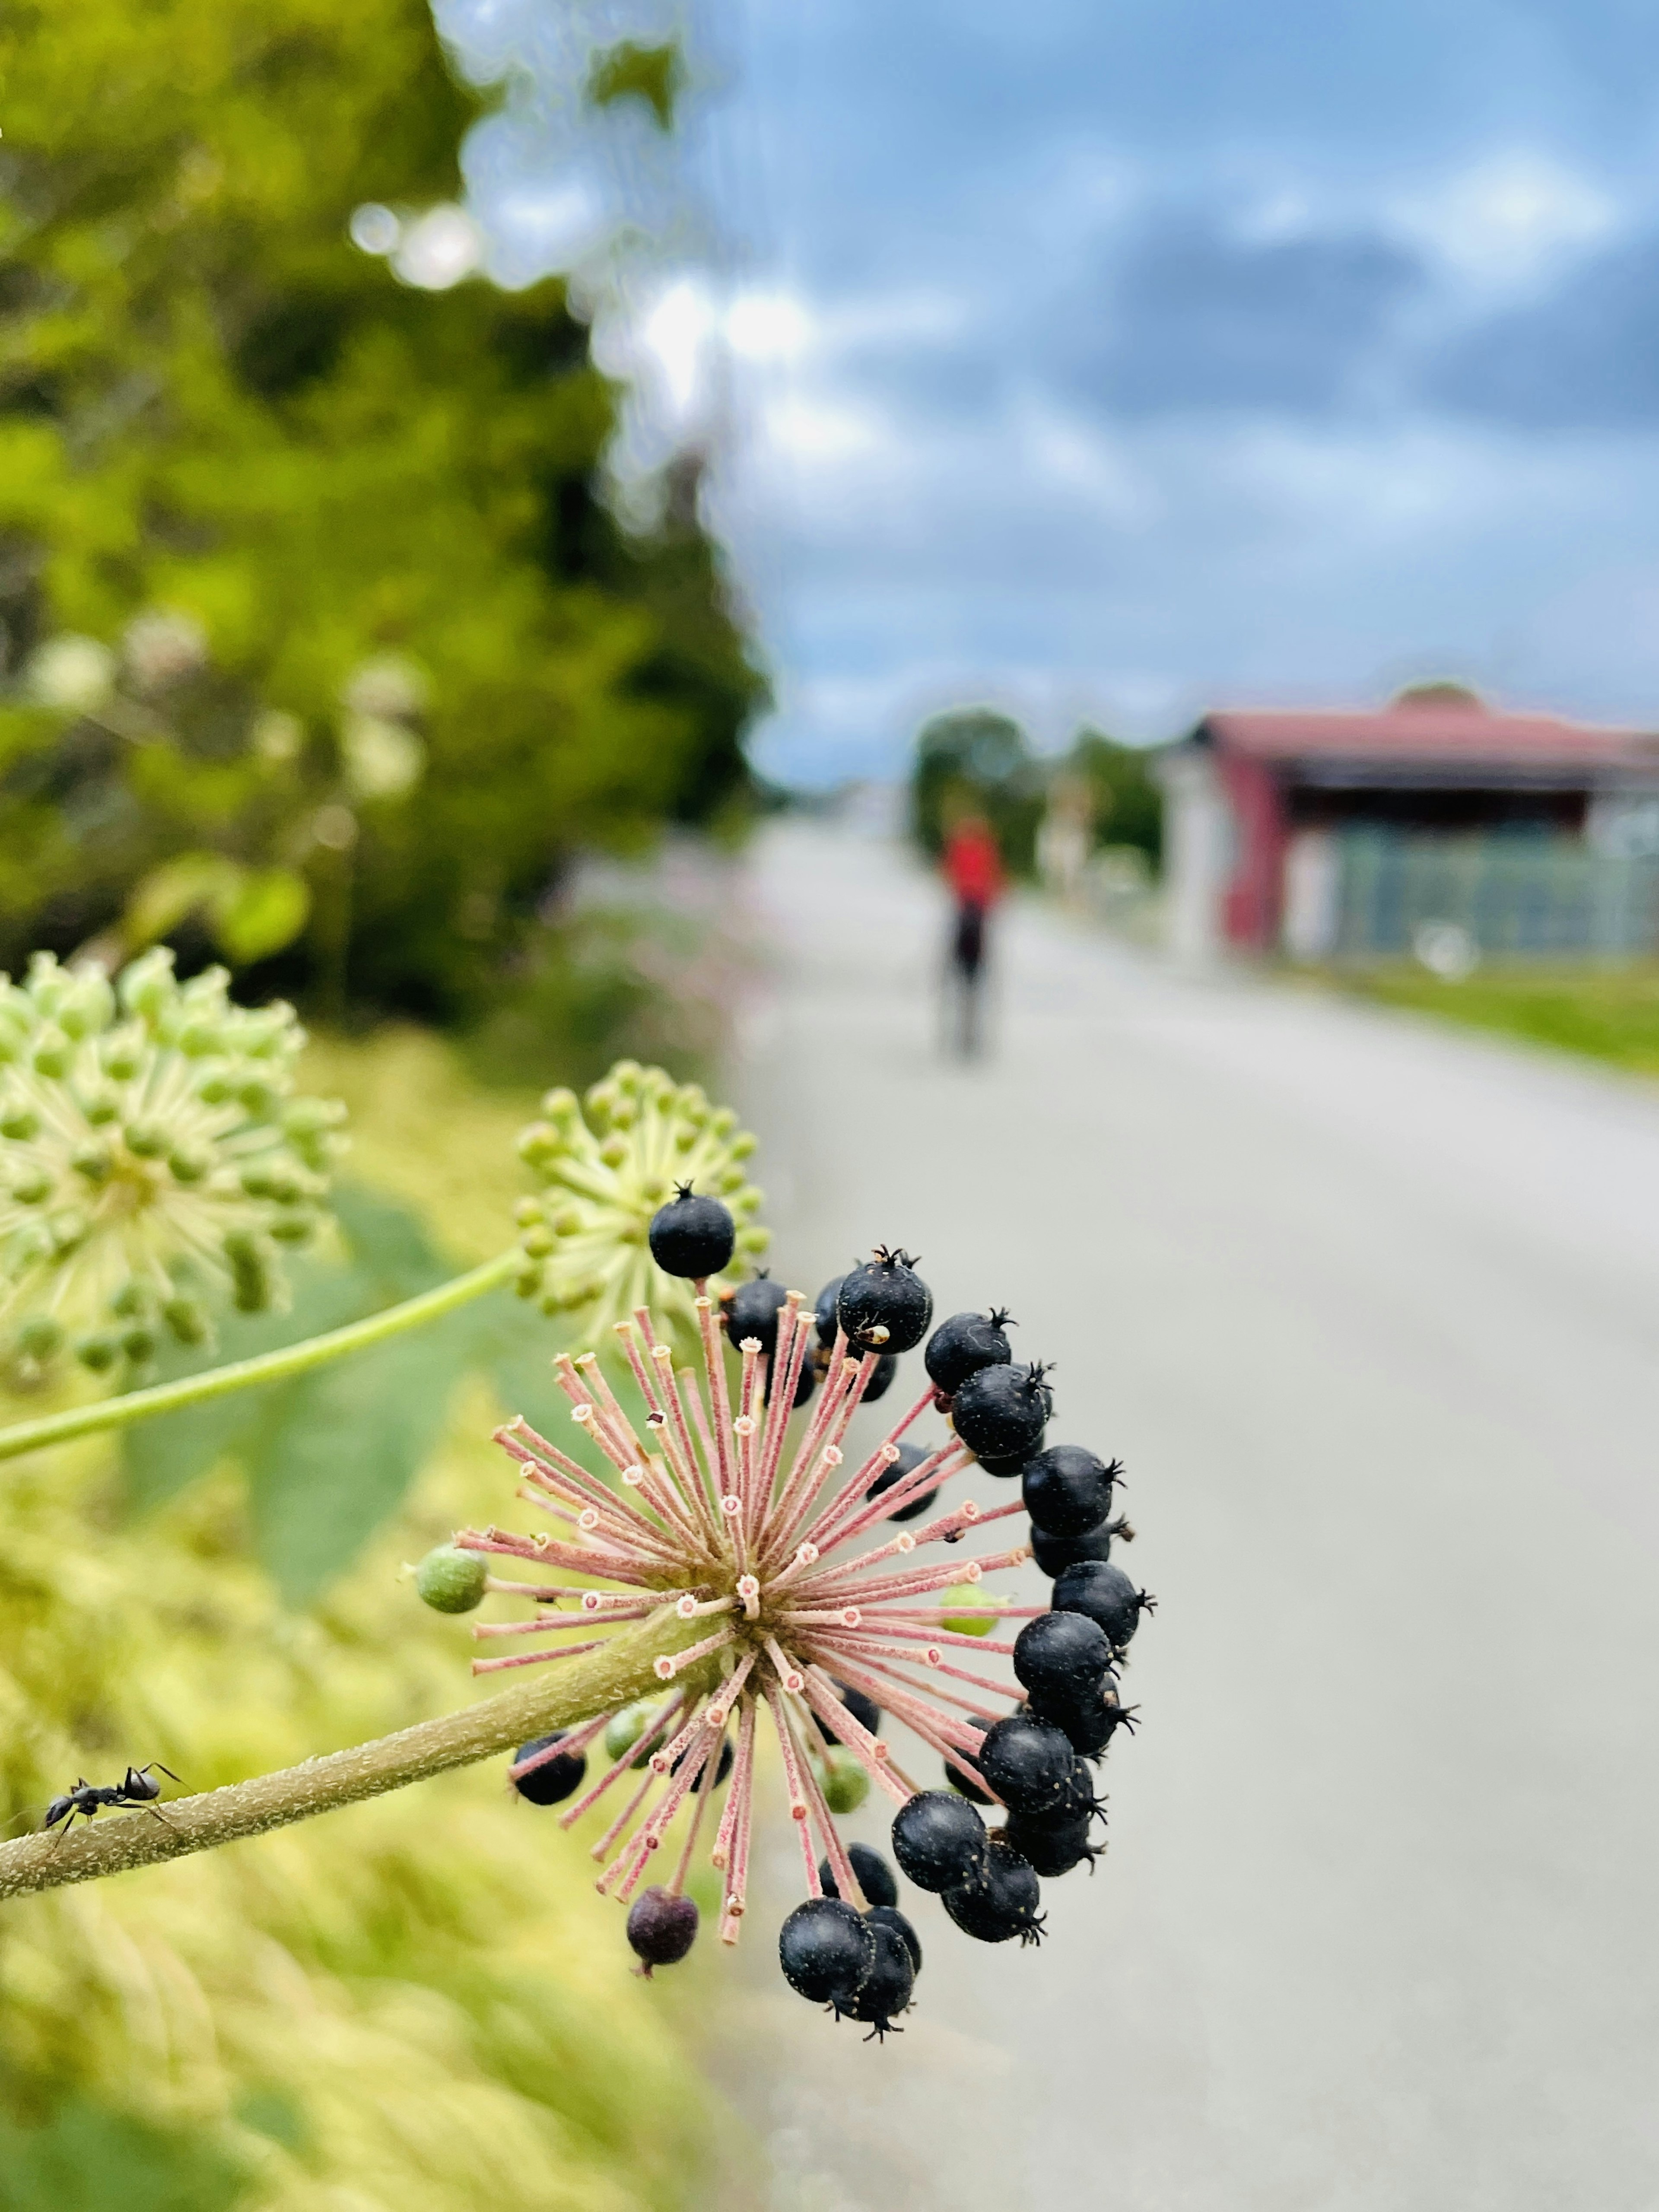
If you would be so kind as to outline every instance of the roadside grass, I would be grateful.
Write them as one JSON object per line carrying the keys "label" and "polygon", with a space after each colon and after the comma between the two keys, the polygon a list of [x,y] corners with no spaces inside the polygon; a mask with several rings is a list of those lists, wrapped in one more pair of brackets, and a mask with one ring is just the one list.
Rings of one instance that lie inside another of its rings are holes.
{"label": "roadside grass", "polygon": [[1601,968],[1528,967],[1484,969],[1461,981],[1445,981],[1413,964],[1358,971],[1322,970],[1317,979],[1362,999],[1430,1014],[1431,1018],[1592,1058],[1638,1073],[1659,1076],[1659,962]]}

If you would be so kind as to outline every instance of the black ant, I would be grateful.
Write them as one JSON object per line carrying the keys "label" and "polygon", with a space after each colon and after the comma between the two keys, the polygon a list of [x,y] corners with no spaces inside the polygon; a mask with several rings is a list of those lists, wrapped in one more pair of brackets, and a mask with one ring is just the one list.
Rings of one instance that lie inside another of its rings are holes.
{"label": "black ant", "polygon": [[181,1779],[159,1762],[152,1762],[141,1770],[129,1765],[124,1780],[117,1785],[91,1786],[82,1777],[70,1791],[54,1799],[46,1809],[42,1832],[64,1823],[58,1839],[67,1833],[76,1814],[90,1821],[101,1808],[146,1806],[165,1822],[166,1818],[153,1802],[161,1796],[161,1784],[151,1778],[155,1770],[178,1783]]}

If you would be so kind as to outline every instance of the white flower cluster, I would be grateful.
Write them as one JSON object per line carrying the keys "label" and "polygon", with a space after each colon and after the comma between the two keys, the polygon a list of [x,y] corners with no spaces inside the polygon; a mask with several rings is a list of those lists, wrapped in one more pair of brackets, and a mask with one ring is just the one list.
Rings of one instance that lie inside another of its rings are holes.
{"label": "white flower cluster", "polygon": [[731,1108],[714,1108],[698,1085],[678,1085],[664,1070],[623,1060],[580,1101],[567,1088],[550,1091],[543,1100],[544,1119],[530,1126],[520,1138],[520,1154],[547,1188],[541,1197],[524,1200],[519,1211],[523,1263],[516,1285],[521,1296],[538,1297],[544,1312],[581,1314],[585,1342],[611,1346],[613,1327],[647,1304],[693,1343],[697,1331],[692,1285],[657,1267],[647,1241],[651,1218],[681,1184],[722,1200],[738,1221],[737,1255],[744,1261],[766,1250],[770,1233],[752,1221],[763,1199],[743,1165],[757,1147],[753,1135],[739,1130]]}
{"label": "white flower cluster", "polygon": [[164,1334],[189,1346],[211,1340],[213,1303],[228,1294],[239,1310],[260,1311],[282,1295],[281,1249],[308,1242],[319,1224],[345,1109],[337,1102],[292,1095],[294,1063],[306,1040],[290,1007],[281,1002],[249,1011],[228,1001],[227,971],[215,967],[181,984],[167,948],[155,948],[128,966],[113,985],[96,965],[64,969],[50,954],[36,954],[21,984],[0,975],[0,1370],[13,1388],[38,1385],[65,1352],[92,1370],[133,1381],[151,1364]]}

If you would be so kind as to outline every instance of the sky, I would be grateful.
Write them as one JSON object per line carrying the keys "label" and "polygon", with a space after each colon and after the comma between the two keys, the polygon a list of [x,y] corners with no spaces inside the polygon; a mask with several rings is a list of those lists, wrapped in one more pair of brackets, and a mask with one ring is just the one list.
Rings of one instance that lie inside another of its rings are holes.
{"label": "sky", "polygon": [[[477,75],[516,68],[516,92],[468,145],[469,193],[508,281],[562,265],[589,286],[600,354],[638,384],[619,475],[640,479],[678,442],[709,452],[706,504],[773,677],[777,705],[755,741],[762,767],[800,785],[899,773],[919,721],[939,708],[989,701],[1017,714],[1047,750],[1085,722],[1139,742],[1177,735],[1211,705],[1376,702],[1407,681],[1455,675],[1499,701],[1659,728],[1659,5],[1619,0],[440,0],[439,18]],[[696,78],[672,147],[639,107],[593,118],[571,94],[584,39],[684,33]],[[622,265],[594,246],[623,221],[638,244]]]}

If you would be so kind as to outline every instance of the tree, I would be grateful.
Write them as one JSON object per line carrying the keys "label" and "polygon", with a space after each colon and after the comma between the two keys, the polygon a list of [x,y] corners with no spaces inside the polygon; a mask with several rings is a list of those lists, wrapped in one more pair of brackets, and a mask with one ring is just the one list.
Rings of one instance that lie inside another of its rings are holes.
{"label": "tree", "polygon": [[1018,725],[1005,714],[982,708],[950,710],[930,720],[918,734],[911,784],[911,824],[915,841],[933,858],[941,852],[951,811],[968,805],[986,814],[997,837],[1006,865],[1014,872],[1029,875],[1034,868],[1036,833],[1042,811],[1043,775]]}
{"label": "tree", "polygon": [[1163,842],[1163,793],[1148,769],[1146,750],[1121,744],[1091,729],[1079,732],[1066,762],[1067,769],[1087,783],[1093,799],[1095,837],[1097,844],[1133,847],[1145,853],[1155,868],[1161,863]]}
{"label": "tree", "polygon": [[[0,955],[40,942],[65,951],[120,920],[137,884],[176,906],[197,881],[209,925],[288,878],[311,921],[267,980],[292,988],[348,973],[354,994],[431,1014],[453,1014],[507,963],[567,855],[580,845],[638,846],[665,818],[707,823],[744,799],[741,732],[764,690],[728,606],[715,555],[682,501],[654,538],[626,536],[594,489],[617,405],[556,281],[507,295],[478,279],[423,291],[349,240],[349,221],[365,204],[415,214],[456,196],[459,140],[478,105],[447,70],[424,0],[151,0],[149,5],[18,0],[0,27],[0,606],[9,694],[0,708]],[[143,623],[198,647],[145,672]],[[115,654],[100,690],[86,641]],[[161,878],[183,854],[198,874]]]}

